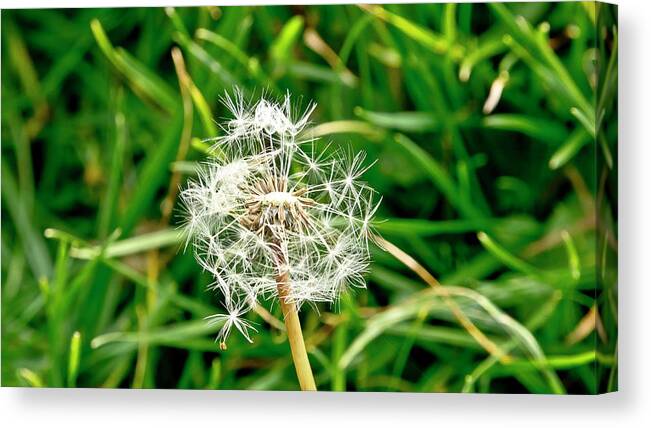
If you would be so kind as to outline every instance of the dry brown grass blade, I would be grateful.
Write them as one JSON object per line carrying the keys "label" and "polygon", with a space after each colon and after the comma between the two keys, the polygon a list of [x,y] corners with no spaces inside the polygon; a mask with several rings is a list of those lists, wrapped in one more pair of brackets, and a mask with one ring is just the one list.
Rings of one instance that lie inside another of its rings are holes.
{"label": "dry brown grass blade", "polygon": [[528,259],[540,254],[557,246],[563,242],[562,234],[564,230],[571,235],[578,235],[594,229],[595,225],[595,220],[594,216],[585,216],[569,227],[565,229],[557,229],[552,231],[525,247],[521,254],[523,258]]}
{"label": "dry brown grass blade", "polygon": [[[171,54],[179,81],[183,105],[183,128],[176,158],[176,162],[185,159],[190,143],[193,120],[193,108],[189,90],[189,83],[190,79],[185,67],[185,63],[180,49],[174,47]],[[154,307],[158,296],[158,291],[155,287],[158,281],[161,268],[166,264],[167,260],[163,259],[159,249],[153,249],[148,252],[146,257],[147,279],[152,286],[147,290],[146,299],[146,307],[140,307],[138,327],[140,331],[146,328],[147,313]],[[171,176],[166,196],[161,205],[161,217],[158,228],[163,230],[169,223],[181,179],[179,171],[174,171]],[[144,380],[144,373],[148,353],[149,345],[143,344],[139,346],[137,356],[136,374],[132,387],[137,388],[142,387]]]}
{"label": "dry brown grass blade", "polygon": [[266,309],[260,305],[255,305],[254,311],[266,322],[271,326],[278,330],[282,331],[286,331],[285,325],[279,319],[275,317]]}
{"label": "dry brown grass blade", "polygon": [[595,201],[585,181],[576,167],[572,165],[568,165],[564,167],[563,171],[574,189],[577,195],[585,215],[588,216],[594,215],[595,209]]}
{"label": "dry brown grass blade", "polygon": [[609,342],[607,336],[596,306],[594,304],[588,312],[579,322],[572,332],[568,334],[565,340],[566,344],[573,345],[580,342],[596,329],[597,333],[602,341],[605,343]]}
{"label": "dry brown grass blade", "polygon": [[344,64],[334,50],[325,42],[314,28],[307,28],[304,32],[304,41],[307,46],[323,58],[331,67],[335,71],[339,73],[342,80],[347,86],[354,87],[357,83],[358,79]]}
{"label": "dry brown grass blade", "polygon": [[413,258],[398,247],[390,242],[379,236],[374,236],[374,240],[383,248],[406,266],[416,273],[422,280],[430,286],[444,292],[441,293],[444,301],[450,308],[455,317],[466,331],[490,354],[497,358],[503,363],[509,363],[512,359],[508,354],[492,341],[465,315],[461,309],[441,285],[435,277]]}
{"label": "dry brown grass blade", "polygon": [[[193,121],[193,106],[190,90],[192,84],[191,79],[186,69],[184,60],[180,48],[174,47],[171,54],[178,78],[183,107],[183,127],[177,154],[175,161],[178,162],[185,159],[190,145]],[[181,176],[180,171],[174,171],[171,176],[167,194],[161,206],[162,212],[161,224],[166,225],[169,221],[180,184]]]}

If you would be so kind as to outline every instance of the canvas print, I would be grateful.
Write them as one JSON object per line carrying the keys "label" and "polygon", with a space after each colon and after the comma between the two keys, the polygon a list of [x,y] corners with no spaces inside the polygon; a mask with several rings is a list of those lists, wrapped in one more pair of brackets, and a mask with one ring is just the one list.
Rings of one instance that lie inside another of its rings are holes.
{"label": "canvas print", "polygon": [[618,25],[616,5],[586,2],[288,5],[2,10],[2,93],[1,386],[34,387],[570,394],[593,394],[617,391],[617,141]]}

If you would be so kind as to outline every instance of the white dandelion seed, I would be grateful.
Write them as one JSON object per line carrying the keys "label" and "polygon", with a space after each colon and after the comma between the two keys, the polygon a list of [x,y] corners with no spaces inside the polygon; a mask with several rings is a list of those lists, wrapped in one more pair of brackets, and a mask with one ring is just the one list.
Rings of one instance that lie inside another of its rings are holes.
{"label": "white dandelion seed", "polygon": [[283,298],[299,308],[305,303],[334,303],[343,291],[350,287],[365,287],[364,275],[368,270],[370,258],[368,245],[371,234],[371,221],[379,205],[379,199],[374,191],[360,179],[370,166],[366,164],[364,152],[353,156],[345,151],[332,149],[318,150],[318,142],[303,131],[315,106],[311,104],[304,113],[296,115],[287,94],[280,104],[263,98],[255,103],[247,103],[237,90],[234,95],[223,100],[234,117],[222,126],[224,135],[213,140],[220,158],[212,158],[203,165],[196,179],[191,180],[181,193],[189,239],[199,265],[215,277],[211,287],[222,294],[228,314],[219,314],[209,317],[211,322],[225,322],[217,338],[223,344],[234,326],[250,342],[249,330],[256,330],[242,316],[254,307],[260,299],[278,298],[278,278],[287,276]]}
{"label": "white dandelion seed", "polygon": [[225,340],[228,336],[233,326],[244,336],[246,340],[252,343],[252,339],[250,337],[249,330],[258,331],[253,327],[253,323],[240,317],[245,311],[243,305],[239,305],[235,307],[231,306],[232,301],[227,300],[227,314],[215,314],[207,317],[204,319],[208,320],[208,325],[213,325],[223,321],[224,323],[216,339],[220,343],[220,347],[224,350],[226,349]]}

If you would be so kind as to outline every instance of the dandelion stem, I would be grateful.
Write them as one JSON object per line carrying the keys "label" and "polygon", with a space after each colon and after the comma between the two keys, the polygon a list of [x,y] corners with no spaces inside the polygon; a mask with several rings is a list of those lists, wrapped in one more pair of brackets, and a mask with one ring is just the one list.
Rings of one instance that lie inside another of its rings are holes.
{"label": "dandelion stem", "polygon": [[280,305],[283,313],[292,356],[301,390],[306,391],[316,391],[316,387],[312,371],[306,350],[297,309],[294,303],[286,300],[288,293],[288,273],[284,272],[277,277],[277,285]]}

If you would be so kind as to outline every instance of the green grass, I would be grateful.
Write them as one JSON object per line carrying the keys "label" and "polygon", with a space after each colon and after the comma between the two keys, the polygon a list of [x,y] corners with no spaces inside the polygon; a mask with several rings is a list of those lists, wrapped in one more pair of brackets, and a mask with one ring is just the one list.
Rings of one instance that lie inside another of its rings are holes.
{"label": "green grass", "polygon": [[[227,114],[217,99],[237,85],[249,96],[292,94],[318,103],[314,132],[335,147],[349,144],[379,162],[364,177],[384,197],[376,225],[378,233],[405,252],[443,285],[431,287],[392,253],[375,248],[367,289],[348,292],[336,305],[304,310],[301,317],[318,389],[342,391],[593,393],[617,389],[616,196],[617,116],[616,9],[587,3],[409,5],[15,10],[2,12],[2,386],[177,388],[286,390],[298,388],[284,331],[256,314],[251,316],[259,331],[252,345],[234,334],[223,353],[213,339],[219,326],[208,326],[203,317],[220,310],[217,298],[205,289],[211,280],[183,249],[178,210],[168,202],[210,149],[201,140],[219,135],[218,121]],[[280,308],[265,301],[266,310],[279,319]]]}

